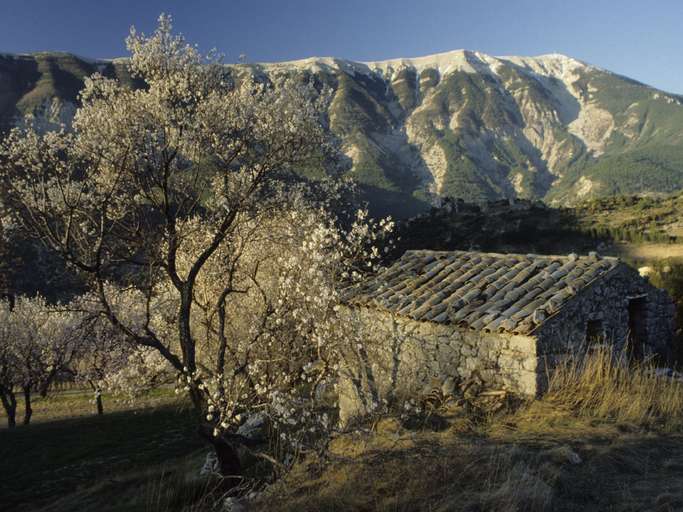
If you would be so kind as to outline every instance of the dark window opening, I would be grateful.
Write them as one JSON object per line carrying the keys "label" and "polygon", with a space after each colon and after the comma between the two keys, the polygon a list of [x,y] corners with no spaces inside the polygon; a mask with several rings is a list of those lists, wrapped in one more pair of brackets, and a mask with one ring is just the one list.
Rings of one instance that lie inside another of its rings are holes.
{"label": "dark window opening", "polygon": [[602,320],[588,320],[586,327],[586,343],[589,347],[593,345],[598,345],[603,343],[605,336],[603,324]]}
{"label": "dark window opening", "polygon": [[647,327],[646,323],[647,313],[647,302],[646,297],[632,298],[628,302],[629,325],[629,335],[628,342],[630,350],[634,357],[638,358],[642,358],[644,354],[643,346],[647,338]]}

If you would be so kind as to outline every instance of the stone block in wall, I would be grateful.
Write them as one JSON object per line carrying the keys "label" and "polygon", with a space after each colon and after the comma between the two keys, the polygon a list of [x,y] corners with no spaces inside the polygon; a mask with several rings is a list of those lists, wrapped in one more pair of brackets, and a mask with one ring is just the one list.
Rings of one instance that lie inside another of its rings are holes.
{"label": "stone block in wall", "polygon": [[365,391],[356,387],[351,380],[345,377],[341,377],[337,385],[339,412],[339,420],[341,425],[345,426],[353,419],[367,414],[371,411],[367,403],[367,396]]}
{"label": "stone block in wall", "polygon": [[537,350],[537,341],[535,338],[528,336],[521,336],[517,335],[515,336],[511,336],[508,340],[508,347],[510,350],[522,353],[535,355]]}
{"label": "stone block in wall", "polygon": [[471,345],[467,344],[462,344],[460,352],[463,357],[473,357],[476,353],[476,351]]}
{"label": "stone block in wall", "polygon": [[466,357],[464,360],[464,367],[468,373],[470,373],[475,370],[481,367],[481,362],[478,358],[474,357]]}
{"label": "stone block in wall", "polygon": [[478,370],[484,382],[489,383],[496,383],[500,381],[500,369],[496,367],[497,368],[484,368]]}
{"label": "stone block in wall", "polygon": [[522,369],[528,371],[534,372],[538,372],[539,368],[542,364],[541,362],[539,366],[539,360],[542,358],[534,357],[529,357],[522,360]]}
{"label": "stone block in wall", "polygon": [[539,382],[541,377],[537,373],[523,370],[518,370],[514,371],[501,373],[501,379],[507,388],[514,392],[527,397],[534,397],[538,395],[539,389]]}
{"label": "stone block in wall", "polygon": [[455,368],[459,366],[461,361],[460,355],[452,351],[446,350],[441,350],[438,354],[438,358],[437,362],[440,368]]}
{"label": "stone block in wall", "polygon": [[501,351],[507,348],[508,344],[508,340],[506,335],[490,334],[481,334],[476,341],[476,345],[477,353],[482,357],[488,357]]}
{"label": "stone block in wall", "polygon": [[525,358],[516,353],[512,353],[508,351],[503,351],[500,355],[497,360],[499,366],[502,370],[511,369],[523,369],[523,363]]}

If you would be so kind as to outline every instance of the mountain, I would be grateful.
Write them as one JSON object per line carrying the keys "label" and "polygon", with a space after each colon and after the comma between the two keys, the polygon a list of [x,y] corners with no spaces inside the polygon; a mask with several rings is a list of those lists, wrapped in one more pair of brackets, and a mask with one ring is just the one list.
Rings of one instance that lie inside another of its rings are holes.
{"label": "mountain", "polygon": [[[229,65],[230,73],[266,76],[286,73],[329,86],[334,92],[329,112],[331,130],[340,137],[350,173],[363,185],[377,209],[408,216],[447,196],[479,201],[501,198],[541,199],[552,204],[568,204],[583,199],[616,194],[667,193],[683,188],[683,97],[665,92],[563,55],[554,54],[535,57],[495,57],[477,52],[459,50],[425,57],[360,63],[336,58],[313,58],[290,62]],[[67,119],[74,110],[83,77],[97,71],[136,86],[126,69],[125,60],[91,61],[67,54],[43,53],[28,55],[0,55],[0,130],[10,127],[22,113],[46,111],[58,97],[61,117]]]}

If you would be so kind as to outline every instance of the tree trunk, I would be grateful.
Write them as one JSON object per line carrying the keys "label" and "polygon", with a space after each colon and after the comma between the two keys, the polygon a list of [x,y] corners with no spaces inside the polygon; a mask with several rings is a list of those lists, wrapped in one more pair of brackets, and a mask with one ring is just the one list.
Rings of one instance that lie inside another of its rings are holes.
{"label": "tree trunk", "polygon": [[23,393],[25,406],[25,410],[24,415],[23,424],[26,425],[30,424],[31,419],[33,410],[31,404],[31,387],[23,387]]}
{"label": "tree trunk", "polygon": [[[199,390],[191,385],[189,393],[195,410],[198,415],[200,424],[199,432],[213,447],[217,456],[220,474],[225,477],[224,484],[228,489],[237,485],[241,482],[243,472],[238,453],[234,445],[222,438],[216,438],[213,434],[213,426],[204,422],[204,418],[206,414],[206,402]],[[182,361],[191,374],[196,370],[196,359],[195,345],[192,335],[190,324],[194,281],[201,265],[190,270],[187,281],[181,290],[181,298],[178,319],[178,330],[183,357]]]}
{"label": "tree trunk", "polygon": [[222,476],[227,477],[224,483],[228,489],[238,485],[242,477],[243,472],[239,456],[235,446],[224,439],[214,437],[212,433],[213,427],[204,423],[199,430],[200,436],[209,442],[213,448],[216,454],[218,462],[218,470]]}
{"label": "tree trunk", "polygon": [[7,411],[8,415],[7,419],[8,429],[12,429],[16,427],[16,408],[14,408],[11,412]]}
{"label": "tree trunk", "polygon": [[97,415],[103,415],[103,405],[101,393],[101,390],[98,389],[96,392],[96,399]]}
{"label": "tree trunk", "polygon": [[1,389],[0,392],[0,398],[7,415],[7,420],[8,428],[12,428],[16,427],[16,407],[17,405],[16,398],[12,390]]}
{"label": "tree trunk", "polygon": [[234,447],[224,441],[218,441],[213,443],[214,449],[217,455],[220,473],[225,477],[233,477],[235,485],[238,483],[242,476],[242,468],[237,451]]}

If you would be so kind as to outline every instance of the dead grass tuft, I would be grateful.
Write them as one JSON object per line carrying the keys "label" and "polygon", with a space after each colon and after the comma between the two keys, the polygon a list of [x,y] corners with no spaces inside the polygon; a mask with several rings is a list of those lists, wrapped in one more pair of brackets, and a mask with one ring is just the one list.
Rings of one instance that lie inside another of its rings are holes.
{"label": "dead grass tuft", "polygon": [[253,506],[255,511],[278,510],[285,511],[401,511],[485,511],[508,512],[519,511],[542,512],[552,506],[554,494],[547,477],[541,474],[534,454],[517,446],[494,443],[483,443],[454,436],[452,432],[412,431],[379,428],[372,432],[343,435],[331,445],[330,459],[326,463],[309,461],[298,465],[285,479],[272,486],[263,500]]}
{"label": "dead grass tuft", "polygon": [[679,430],[683,425],[683,383],[673,378],[657,375],[652,362],[632,362],[623,354],[615,354],[608,348],[600,348],[589,352],[582,356],[570,357],[558,366],[551,376],[548,391],[543,401],[567,407],[577,414],[651,427],[655,426],[668,430]]}

